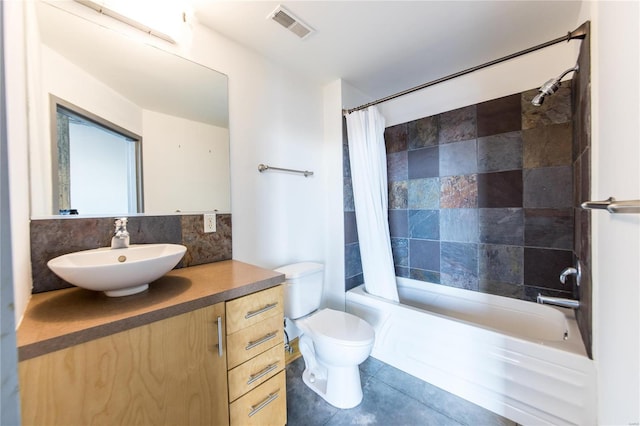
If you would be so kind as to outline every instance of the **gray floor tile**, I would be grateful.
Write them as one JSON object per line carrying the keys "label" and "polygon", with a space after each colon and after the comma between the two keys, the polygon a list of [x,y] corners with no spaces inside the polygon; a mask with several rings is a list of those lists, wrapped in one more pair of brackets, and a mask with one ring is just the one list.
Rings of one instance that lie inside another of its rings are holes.
{"label": "gray floor tile", "polygon": [[286,367],[287,390],[287,417],[289,426],[318,426],[326,424],[329,419],[339,410],[327,403],[319,396],[305,385],[301,377],[304,370],[304,362],[302,358],[298,359]]}
{"label": "gray floor tile", "polygon": [[425,382],[389,365],[384,365],[376,375],[376,379],[380,380],[408,396],[450,417],[463,424],[470,425],[496,425],[513,426],[515,423],[494,413],[443,390],[429,383]]}
{"label": "gray floor tile", "polygon": [[379,370],[385,366],[386,364],[372,357],[369,357],[359,366],[361,375],[367,374],[365,375],[375,376]]}
{"label": "gray floor tile", "polygon": [[304,360],[300,358],[287,366],[287,400],[288,426],[329,425],[382,425],[386,426],[449,425],[515,426],[514,423],[493,413],[386,364],[370,356],[360,367],[364,398],[361,404],[353,409],[343,410],[331,406],[303,383],[301,376],[304,369]]}
{"label": "gray floor tile", "polygon": [[329,421],[326,425],[392,425],[396,426],[433,425],[461,425],[452,419],[407,396],[390,386],[375,378],[371,378],[363,389],[364,397],[362,403],[353,409],[345,410],[339,410]]}

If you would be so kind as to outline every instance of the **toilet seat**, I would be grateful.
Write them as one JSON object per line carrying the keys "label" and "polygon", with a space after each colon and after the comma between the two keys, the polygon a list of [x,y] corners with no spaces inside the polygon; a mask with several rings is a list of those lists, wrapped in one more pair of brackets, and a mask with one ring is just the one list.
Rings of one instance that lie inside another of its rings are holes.
{"label": "toilet seat", "polygon": [[317,339],[327,343],[345,346],[363,346],[372,345],[375,337],[375,333],[373,329],[367,322],[356,316],[345,312],[329,309],[323,309],[303,319],[305,325],[310,333]]}

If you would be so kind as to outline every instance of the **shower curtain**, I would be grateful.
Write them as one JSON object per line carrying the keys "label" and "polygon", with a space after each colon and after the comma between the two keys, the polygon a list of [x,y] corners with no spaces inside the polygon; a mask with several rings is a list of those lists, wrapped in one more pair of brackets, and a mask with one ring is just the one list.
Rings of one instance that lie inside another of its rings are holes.
{"label": "shower curtain", "polygon": [[374,106],[349,114],[346,119],[352,182],[353,188],[356,220],[365,286],[368,293],[398,302],[398,298],[388,222],[388,195],[386,157],[384,138],[385,120]]}

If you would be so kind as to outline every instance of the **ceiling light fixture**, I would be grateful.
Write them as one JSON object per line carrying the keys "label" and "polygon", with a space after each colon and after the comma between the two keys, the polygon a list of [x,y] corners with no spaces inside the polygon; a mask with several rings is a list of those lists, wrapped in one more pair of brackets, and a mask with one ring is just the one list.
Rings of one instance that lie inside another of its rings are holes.
{"label": "ceiling light fixture", "polygon": [[[148,34],[162,39],[171,43],[176,43],[175,39],[166,32],[142,23],[139,19],[134,19],[126,15],[123,7],[123,2],[104,0],[75,0],[75,1],[96,11],[126,24]],[[145,13],[137,13],[142,17],[147,16],[148,20],[154,15],[151,11],[162,12],[156,9],[146,9]],[[182,19],[184,21],[185,17],[183,12]],[[165,16],[163,20],[168,21]],[[134,2],[129,2],[129,4],[134,4]]]}

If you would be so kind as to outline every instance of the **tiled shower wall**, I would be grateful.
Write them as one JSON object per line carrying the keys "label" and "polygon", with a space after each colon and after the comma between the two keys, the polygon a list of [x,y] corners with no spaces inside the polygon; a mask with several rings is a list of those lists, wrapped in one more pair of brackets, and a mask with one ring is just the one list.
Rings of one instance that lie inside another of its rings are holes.
{"label": "tiled shower wall", "polygon": [[582,40],[578,63],[580,71],[576,74],[572,81],[573,104],[574,108],[573,115],[574,138],[573,145],[574,195],[574,252],[576,257],[576,261],[581,263],[582,275],[578,291],[580,303],[580,308],[575,313],[587,352],[592,357],[592,278],[591,270],[592,266],[591,255],[591,212],[580,208],[581,203],[591,199],[591,147],[590,112],[591,108],[590,93],[590,34],[588,30],[586,37]]}
{"label": "tiled shower wall", "polygon": [[[574,298],[573,283],[561,284],[557,278],[564,268],[573,265],[573,193],[571,85],[566,83],[539,108],[530,104],[535,89],[390,127],[385,130],[389,188],[389,221],[396,274],[400,276],[516,298],[534,300],[538,293]],[[345,169],[346,289],[362,282],[361,270],[348,166]]]}
{"label": "tiled shower wall", "polygon": [[[204,233],[203,215],[187,215],[141,216],[129,217],[127,228],[130,234],[131,244],[168,243],[183,244],[188,248],[177,268],[232,259],[232,231],[230,214],[217,214],[216,219],[216,233]],[[47,261],[57,256],[77,251],[109,246],[114,227],[113,218],[75,218],[32,220],[30,225],[33,293],[37,293],[71,287],[71,285],[63,281],[50,271],[46,265]]]}

